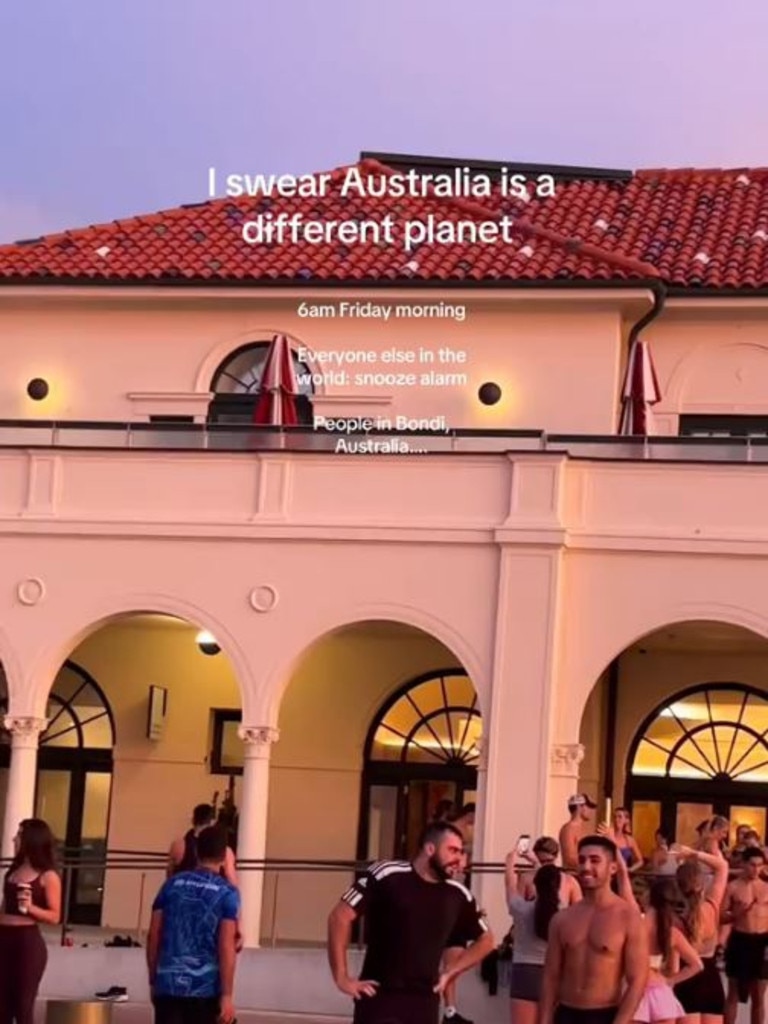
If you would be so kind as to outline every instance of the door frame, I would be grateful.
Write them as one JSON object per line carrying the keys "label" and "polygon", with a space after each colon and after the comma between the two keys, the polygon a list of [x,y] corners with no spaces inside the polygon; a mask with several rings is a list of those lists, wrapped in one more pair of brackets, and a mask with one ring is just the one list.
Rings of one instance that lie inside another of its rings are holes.
{"label": "door frame", "polygon": [[660,806],[660,830],[671,842],[675,840],[676,824],[676,808],[679,803],[700,803],[712,805],[714,815],[720,815],[730,821],[730,809],[735,806],[765,808],[768,823],[768,788],[759,783],[721,782],[717,780],[699,780],[666,778],[635,778],[628,780],[625,790],[626,805],[631,815],[635,801],[657,802]]}

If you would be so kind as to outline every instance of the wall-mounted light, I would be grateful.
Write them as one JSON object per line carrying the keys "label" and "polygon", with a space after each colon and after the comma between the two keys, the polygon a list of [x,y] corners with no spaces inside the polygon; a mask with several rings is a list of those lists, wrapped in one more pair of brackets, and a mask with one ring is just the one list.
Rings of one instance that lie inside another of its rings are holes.
{"label": "wall-mounted light", "polygon": [[33,400],[40,401],[46,398],[49,393],[49,384],[45,379],[39,378],[35,378],[30,380],[27,386],[27,395]]}
{"label": "wall-mounted light", "polygon": [[497,404],[502,397],[502,391],[499,385],[494,382],[485,382],[480,387],[478,391],[478,396],[481,403],[488,406]]}
{"label": "wall-mounted light", "polygon": [[202,653],[209,656],[217,655],[221,649],[213,635],[207,631],[200,631],[196,637],[196,644]]}

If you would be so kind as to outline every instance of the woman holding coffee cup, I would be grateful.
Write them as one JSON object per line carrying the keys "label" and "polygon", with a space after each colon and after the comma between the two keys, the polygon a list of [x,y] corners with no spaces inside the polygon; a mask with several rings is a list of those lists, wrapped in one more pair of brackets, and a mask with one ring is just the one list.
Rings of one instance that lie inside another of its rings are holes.
{"label": "woman holding coffee cup", "polygon": [[55,869],[54,838],[47,823],[39,819],[28,819],[21,822],[15,841],[15,856],[4,878],[2,907],[0,911],[0,1024],[33,1024],[34,1005],[47,961],[47,948],[38,924],[59,924],[61,912],[61,880]]}

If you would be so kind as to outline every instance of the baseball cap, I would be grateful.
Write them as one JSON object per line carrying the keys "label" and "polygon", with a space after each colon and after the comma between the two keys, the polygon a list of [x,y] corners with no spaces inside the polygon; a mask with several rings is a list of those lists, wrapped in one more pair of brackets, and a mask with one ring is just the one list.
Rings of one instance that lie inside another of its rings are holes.
{"label": "baseball cap", "polygon": [[568,801],[568,809],[575,809],[576,807],[585,806],[591,809],[595,809],[597,805],[586,793],[572,795]]}

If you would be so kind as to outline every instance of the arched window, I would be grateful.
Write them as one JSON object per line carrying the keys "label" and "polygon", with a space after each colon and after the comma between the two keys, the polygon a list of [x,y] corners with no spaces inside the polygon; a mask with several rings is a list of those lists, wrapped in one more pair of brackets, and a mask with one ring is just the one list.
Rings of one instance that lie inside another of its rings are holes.
{"label": "arched window", "polygon": [[477,707],[477,697],[470,679],[462,672],[446,672],[413,681],[385,704],[379,713],[369,742],[368,759],[373,760],[412,762],[430,764],[476,766],[479,759],[478,745],[482,729],[481,717]]}
{"label": "arched window", "polygon": [[358,857],[362,860],[413,856],[420,833],[440,802],[447,800],[458,806],[475,802],[482,726],[477,697],[472,681],[463,670],[450,668],[434,671],[411,680],[391,696],[378,711],[370,727],[365,747],[358,849]]}
{"label": "arched window", "polygon": [[[214,394],[209,409],[208,422],[226,424],[251,424],[267,355],[271,342],[266,340],[246,344],[227,356],[214,373],[210,389]],[[297,404],[300,423],[309,424],[313,423],[311,399],[314,392],[311,382],[302,383],[299,379],[299,393]],[[310,374],[310,367],[299,361],[294,350],[294,368],[298,376]]]}
{"label": "arched window", "polygon": [[[115,744],[115,730],[111,710],[101,690],[88,673],[72,661],[67,661],[61,666],[48,699],[46,714],[48,724],[46,730],[40,735],[41,761],[45,760],[44,748],[59,748],[111,752]],[[0,712],[7,713],[8,701],[3,687],[3,695],[0,701]],[[9,735],[5,733],[5,743],[9,742]]]}
{"label": "arched window", "polygon": [[657,712],[638,738],[631,767],[632,774],[637,776],[768,783],[768,700],[762,692],[739,686],[714,686],[695,689],[673,699]]}

